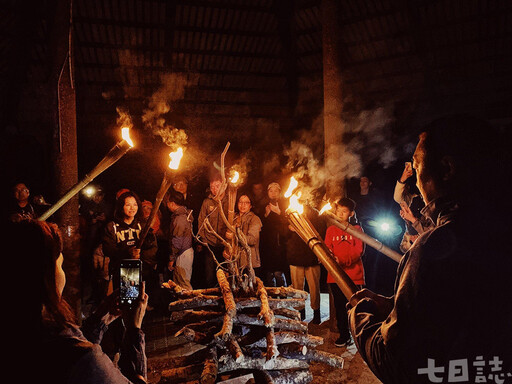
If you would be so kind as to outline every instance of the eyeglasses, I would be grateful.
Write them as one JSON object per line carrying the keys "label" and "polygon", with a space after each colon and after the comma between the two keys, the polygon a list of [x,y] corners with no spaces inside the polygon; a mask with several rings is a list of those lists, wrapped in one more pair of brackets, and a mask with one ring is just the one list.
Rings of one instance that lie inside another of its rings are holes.
{"label": "eyeglasses", "polygon": [[242,205],[250,204],[252,203],[248,202],[241,201],[241,202],[238,203],[240,204],[244,204]]}

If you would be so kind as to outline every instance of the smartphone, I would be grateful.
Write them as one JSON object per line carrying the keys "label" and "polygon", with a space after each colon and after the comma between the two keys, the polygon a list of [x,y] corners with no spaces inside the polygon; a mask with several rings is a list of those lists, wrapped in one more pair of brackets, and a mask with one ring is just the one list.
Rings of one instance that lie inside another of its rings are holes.
{"label": "smartphone", "polygon": [[119,272],[120,278],[120,306],[123,308],[129,308],[133,307],[140,295],[142,277],[141,276],[141,263],[140,259],[125,259],[121,260]]}

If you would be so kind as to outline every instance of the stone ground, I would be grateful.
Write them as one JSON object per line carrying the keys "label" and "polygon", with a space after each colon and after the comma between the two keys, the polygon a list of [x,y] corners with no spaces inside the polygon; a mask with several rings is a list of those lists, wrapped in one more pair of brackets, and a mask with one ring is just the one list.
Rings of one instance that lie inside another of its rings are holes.
{"label": "stone ground", "polygon": [[[322,321],[320,325],[309,324],[309,334],[323,337],[324,343],[316,348],[344,357],[344,366],[341,370],[322,363],[311,363],[310,370],[313,375],[312,384],[332,384],[336,383],[359,384],[377,384],[381,383],[373,374],[361,357],[354,344],[344,347],[335,347],[334,342],[339,334],[330,330],[329,317],[329,297],[328,293],[321,293],[321,313]],[[148,384],[156,384],[160,379],[160,374],[164,369],[171,368],[166,362],[169,357],[187,355],[201,348],[196,343],[183,343],[182,339],[173,336],[174,331],[165,324],[167,318],[149,313],[146,317],[144,328],[146,335],[146,348],[148,359]],[[312,312],[309,306],[309,302],[306,302],[306,323],[312,319]]]}

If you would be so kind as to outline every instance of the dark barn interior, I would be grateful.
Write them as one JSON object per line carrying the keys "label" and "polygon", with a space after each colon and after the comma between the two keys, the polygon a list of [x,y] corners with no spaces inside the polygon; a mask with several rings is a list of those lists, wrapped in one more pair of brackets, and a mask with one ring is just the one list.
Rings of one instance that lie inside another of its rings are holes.
{"label": "dark barn interior", "polygon": [[[4,180],[3,198],[11,199],[11,187],[20,180],[29,185],[32,194],[41,194],[52,204],[97,164],[120,138],[120,126],[129,123],[135,148],[93,181],[104,188],[110,201],[120,188],[133,188],[145,199],[153,201],[168,162],[168,153],[180,146],[186,149],[181,167],[202,196],[207,186],[208,173],[229,140],[228,164],[243,160],[250,180],[279,181],[285,185],[291,172],[305,172],[312,187],[329,187],[337,193],[350,191],[359,176],[368,175],[392,204],[393,187],[405,161],[411,160],[419,127],[445,114],[466,113],[486,119],[510,135],[512,124],[512,6],[511,0],[92,0],[47,0],[33,1],[3,0],[0,10],[1,167]],[[56,217],[60,226],[78,226],[78,197],[63,207]],[[76,260],[65,267],[73,272],[68,284],[80,286]],[[347,382],[370,382],[362,362],[354,363],[362,377]],[[69,292],[79,306],[79,291]]]}
{"label": "dark barn interior", "polygon": [[[55,112],[57,85],[68,77],[75,95],[78,168],[80,176],[89,171],[118,138],[117,109],[131,115],[140,145],[136,154],[128,155],[117,167],[134,170],[130,173],[113,170],[99,180],[114,179],[117,185],[144,184],[140,194],[151,194],[156,190],[164,164],[154,160],[153,148],[164,157],[167,150],[157,131],[156,118],[165,118],[161,135],[176,128],[185,130],[189,146],[199,160],[216,159],[228,140],[233,144],[231,151],[250,154],[256,168],[278,154],[305,130],[315,154],[323,160],[324,97],[336,97],[348,141],[358,134],[365,139],[353,146],[364,168],[373,164],[391,166],[398,158],[403,159],[413,128],[444,113],[467,112],[484,117],[500,125],[510,126],[511,60],[511,4],[507,1],[343,1],[325,5],[327,9],[323,14],[321,1],[87,1],[73,0],[70,41],[68,37],[69,5],[57,1],[25,2],[7,1],[2,10],[2,125],[5,160],[17,157],[16,166],[3,166],[11,183],[16,177],[23,178],[52,201],[60,194],[53,187],[52,156],[58,135]],[[379,163],[382,145],[394,149],[394,156]],[[324,84],[334,85],[341,89],[336,96],[327,96]],[[155,172],[141,173],[141,165],[153,164]],[[167,113],[157,109],[162,101],[169,105]],[[22,155],[18,146],[31,149]],[[62,71],[68,67],[72,69],[71,75]]]}

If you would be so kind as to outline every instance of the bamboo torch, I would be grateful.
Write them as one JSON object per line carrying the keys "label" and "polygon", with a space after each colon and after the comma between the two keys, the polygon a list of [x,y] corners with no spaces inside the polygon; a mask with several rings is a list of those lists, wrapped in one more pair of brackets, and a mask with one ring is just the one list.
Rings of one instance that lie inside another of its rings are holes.
{"label": "bamboo torch", "polygon": [[130,150],[134,145],[129,135],[129,128],[125,126],[122,130],[122,136],[123,140],[119,141],[96,166],[93,170],[86,175],[81,181],[76,184],[63,196],[60,199],[38,218],[39,221],[44,221],[52,215],[82,189],[89,184],[92,180],[116,162]]}
{"label": "bamboo torch", "polygon": [[329,223],[345,231],[351,235],[359,239],[368,245],[395,261],[400,262],[402,255],[386,246],[381,242],[365,233],[358,230],[353,226],[350,223],[342,221],[331,211],[331,206],[329,202],[319,211],[319,215],[322,215],[326,217]]}
{"label": "bamboo torch", "polygon": [[286,210],[286,214],[289,222],[296,232],[315,254],[327,270],[333,277],[336,283],[343,293],[347,300],[358,290],[356,285],[337,262],[328,247],[327,247],[310,221],[303,217],[304,207],[299,201],[300,193],[293,194],[293,190],[297,188],[298,184],[294,177],[291,177],[290,186],[283,197],[289,197],[290,205]]}
{"label": "bamboo torch", "polygon": [[178,170],[181,159],[183,156],[183,150],[180,146],[177,151],[169,153],[171,159],[168,167],[166,168],[162,182],[158,192],[150,214],[140,235],[136,247],[138,249],[140,249],[149,231],[154,220],[155,216],[158,211],[162,201],[172,182],[172,178],[174,171]]}

